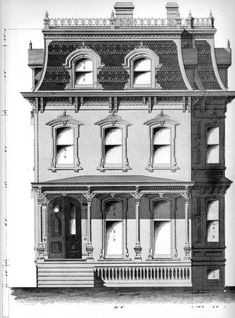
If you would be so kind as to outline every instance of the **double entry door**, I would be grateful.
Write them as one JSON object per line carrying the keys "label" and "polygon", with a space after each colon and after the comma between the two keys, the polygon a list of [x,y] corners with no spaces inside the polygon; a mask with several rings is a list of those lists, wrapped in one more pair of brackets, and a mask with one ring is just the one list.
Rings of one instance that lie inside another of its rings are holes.
{"label": "double entry door", "polygon": [[75,199],[71,197],[66,196],[62,196],[52,200],[48,206],[48,242],[49,258],[82,258],[81,229],[81,208],[80,203]]}

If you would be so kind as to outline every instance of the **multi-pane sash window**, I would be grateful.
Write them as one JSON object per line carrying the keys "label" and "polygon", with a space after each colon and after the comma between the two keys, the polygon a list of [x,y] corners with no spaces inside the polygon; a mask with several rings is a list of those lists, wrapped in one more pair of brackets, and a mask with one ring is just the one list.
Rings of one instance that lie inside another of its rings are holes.
{"label": "multi-pane sash window", "polygon": [[163,201],[156,201],[154,204],[153,219],[154,241],[154,246],[153,244],[154,250],[154,257],[170,257],[172,248],[171,243],[172,238],[171,237],[171,202],[162,200]]}
{"label": "multi-pane sash window", "polygon": [[127,155],[127,131],[130,124],[124,120],[116,114],[112,114],[107,117],[95,123],[99,125],[101,130],[101,158],[99,166],[97,169],[101,171],[110,170],[119,170],[126,171],[130,169],[128,160]]}
{"label": "multi-pane sash window", "polygon": [[152,73],[151,66],[151,60],[147,58],[140,58],[134,61],[134,74],[133,85],[134,87],[147,86],[151,86],[151,80],[152,76],[151,71]]}
{"label": "multi-pane sash window", "polygon": [[214,201],[209,201],[207,205],[207,242],[219,242],[219,200],[212,200]]}
{"label": "multi-pane sash window", "polygon": [[150,171],[161,169],[171,170],[174,171],[178,169],[176,159],[176,153],[175,149],[176,147],[175,143],[176,137],[176,126],[179,124],[172,120],[171,120],[169,116],[165,114],[164,115],[162,110],[161,113],[156,117],[147,121],[144,124],[149,126],[150,148],[150,153],[148,165],[146,169]]}
{"label": "multi-pane sash window", "polygon": [[108,164],[122,164],[122,129],[121,129],[117,127],[113,128],[114,127],[110,127],[105,129],[105,163]]}
{"label": "multi-pane sash window", "polygon": [[84,58],[77,61],[75,67],[75,86],[85,86],[87,85],[92,86],[94,81],[93,75],[94,77],[93,70],[94,65],[93,61],[87,58]]}
{"label": "multi-pane sash window", "polygon": [[71,127],[61,127],[56,129],[56,165],[71,164],[75,163],[74,162],[74,129]]}
{"label": "multi-pane sash window", "polygon": [[154,165],[161,164],[170,164],[171,158],[171,147],[170,128],[164,127],[157,127],[153,129],[153,150],[152,148],[153,154],[153,161]]}
{"label": "multi-pane sash window", "polygon": [[207,129],[207,150],[206,157],[207,163],[219,163],[219,150],[220,146],[219,141],[219,127],[211,127]]}
{"label": "multi-pane sash window", "polygon": [[68,115],[64,112],[63,114],[59,116],[55,119],[46,124],[52,127],[52,154],[51,165],[49,169],[55,172],[58,170],[68,170],[72,169],[76,172],[82,169],[79,159],[78,154],[78,147],[79,127],[83,124],[78,121],[73,119]]}

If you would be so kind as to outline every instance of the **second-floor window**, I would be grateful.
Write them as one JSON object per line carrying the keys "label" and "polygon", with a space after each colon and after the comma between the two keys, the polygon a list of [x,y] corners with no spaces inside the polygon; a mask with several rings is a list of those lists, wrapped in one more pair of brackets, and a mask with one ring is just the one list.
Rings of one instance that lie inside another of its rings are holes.
{"label": "second-floor window", "polygon": [[207,130],[207,142],[206,157],[206,161],[208,164],[219,163],[220,163],[220,140],[219,135],[220,135],[219,131],[219,127],[208,127]]}
{"label": "second-floor window", "polygon": [[159,170],[163,169],[168,170],[168,169],[174,171],[178,169],[176,158],[176,147],[175,143],[176,135],[176,127],[178,124],[174,121],[170,119],[168,115],[164,115],[162,111],[158,116],[145,122],[144,124],[149,126],[150,153],[148,165],[146,169],[152,172],[154,170]]}
{"label": "second-floor window", "polygon": [[79,129],[82,123],[76,120],[72,119],[72,117],[68,115],[64,112],[61,116],[59,116],[55,119],[47,123],[47,125],[51,126],[52,132],[52,155],[50,167],[49,169],[53,172],[55,172],[58,170],[73,170],[77,172],[82,169],[80,162],[78,153],[79,153],[78,141],[79,135]]}
{"label": "second-floor window", "polygon": [[99,166],[97,169],[103,172],[106,170],[119,170],[126,171],[130,169],[127,154],[127,131],[130,124],[124,120],[116,114],[112,114],[104,119],[97,122],[96,125],[99,125],[101,130],[101,158]]}
{"label": "second-floor window", "polygon": [[212,200],[207,202],[207,242],[219,242],[219,200]]}

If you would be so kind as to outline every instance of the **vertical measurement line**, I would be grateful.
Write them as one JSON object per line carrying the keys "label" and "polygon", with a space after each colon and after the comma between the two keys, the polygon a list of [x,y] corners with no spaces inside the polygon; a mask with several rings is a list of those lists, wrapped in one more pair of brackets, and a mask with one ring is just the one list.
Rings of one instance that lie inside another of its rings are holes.
{"label": "vertical measurement line", "polygon": [[2,257],[1,262],[1,287],[2,291],[1,300],[1,315],[6,318],[9,314],[9,300],[8,277],[8,262],[7,255],[8,257],[7,248],[7,228],[8,224],[7,215],[7,108],[6,104],[7,100],[6,96],[7,78],[6,67],[6,63],[7,31],[8,30],[4,29],[3,38],[3,59],[2,63],[3,67],[3,72],[2,89],[3,95],[1,103],[1,151],[1,170],[2,174],[1,183],[1,211],[2,217],[1,228],[2,226],[1,233],[2,231],[1,240]]}

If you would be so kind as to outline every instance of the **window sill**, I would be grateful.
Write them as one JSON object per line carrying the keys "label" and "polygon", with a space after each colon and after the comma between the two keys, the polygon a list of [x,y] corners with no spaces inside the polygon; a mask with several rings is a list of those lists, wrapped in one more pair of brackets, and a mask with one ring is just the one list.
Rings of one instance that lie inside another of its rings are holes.
{"label": "window sill", "polygon": [[97,171],[98,170],[101,172],[105,172],[107,170],[120,170],[118,171],[122,170],[124,172],[128,172],[126,171],[131,170],[130,166],[128,165],[117,166],[115,165],[99,165],[101,166],[97,167]]}
{"label": "window sill", "polygon": [[171,165],[162,164],[158,165],[148,165],[148,167],[146,167],[146,170],[150,171],[148,172],[153,172],[155,170],[171,170],[172,172],[176,172],[174,171],[181,169],[176,165]]}
{"label": "window sill", "polygon": [[51,172],[56,172],[58,170],[74,170],[74,172],[79,172],[79,170],[83,170],[83,168],[79,165],[77,166],[60,166],[54,167],[50,167],[47,169],[53,171]]}

